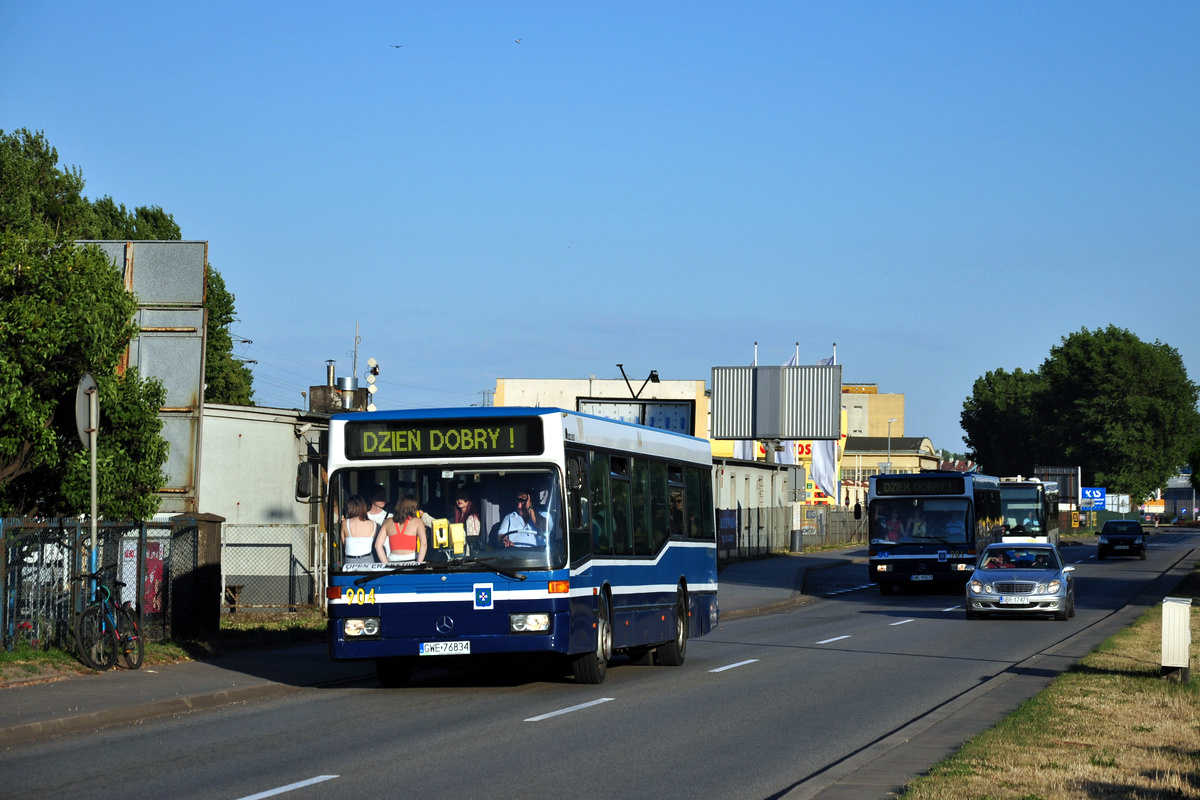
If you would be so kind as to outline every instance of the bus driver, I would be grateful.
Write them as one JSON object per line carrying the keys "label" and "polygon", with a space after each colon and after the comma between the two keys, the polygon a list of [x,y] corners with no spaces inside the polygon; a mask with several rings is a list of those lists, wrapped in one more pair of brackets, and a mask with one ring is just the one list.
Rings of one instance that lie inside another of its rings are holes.
{"label": "bus driver", "polygon": [[536,496],[531,489],[524,489],[517,493],[517,510],[507,515],[501,522],[496,536],[502,547],[524,546],[529,547],[545,545],[545,534],[550,530],[550,519],[547,515],[539,511],[533,501]]}

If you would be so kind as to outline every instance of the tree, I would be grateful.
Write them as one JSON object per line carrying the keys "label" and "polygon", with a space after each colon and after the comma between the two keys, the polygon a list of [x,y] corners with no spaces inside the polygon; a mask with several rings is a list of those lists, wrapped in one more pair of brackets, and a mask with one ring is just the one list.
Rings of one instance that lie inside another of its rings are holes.
{"label": "tree", "polygon": [[1029,473],[1039,459],[1041,436],[1038,414],[1038,399],[1042,385],[1039,374],[1018,368],[1011,373],[1001,369],[989,372],[975,382],[971,396],[966,399],[960,422],[966,434],[964,440],[976,460],[987,473],[1010,476]]}
{"label": "tree", "polygon": [[242,363],[232,357],[233,340],[228,328],[235,320],[234,297],[227,290],[221,275],[209,265],[206,282],[207,330],[206,335],[205,402],[253,406],[252,372]]}
{"label": "tree", "polygon": [[1130,332],[1111,325],[1102,330],[1083,329],[1064,338],[1037,371],[1017,381],[1000,370],[977,381],[973,395],[965,400],[962,423],[976,458],[989,471],[1005,473],[1039,464],[1079,465],[1090,484],[1141,499],[1163,484],[1187,458],[1188,448],[1200,438],[1200,414],[1197,410],[1198,388],[1189,378],[1177,350],[1160,342],[1146,343]]}
{"label": "tree", "polygon": [[[143,519],[157,507],[156,493],[166,480],[161,471],[167,456],[157,412],[166,397],[159,382],[139,380],[135,370],[119,376],[116,370],[137,327],[131,322],[136,306],[116,269],[97,248],[83,248],[48,235],[49,226],[32,226],[37,233],[0,232],[0,514],[77,513],[87,508],[87,460],[77,434],[74,411],[75,391],[82,373],[91,372],[99,386],[102,409],[98,441],[106,475],[97,497],[104,515],[122,518],[133,512]],[[82,464],[84,485],[82,497],[77,489]]]}

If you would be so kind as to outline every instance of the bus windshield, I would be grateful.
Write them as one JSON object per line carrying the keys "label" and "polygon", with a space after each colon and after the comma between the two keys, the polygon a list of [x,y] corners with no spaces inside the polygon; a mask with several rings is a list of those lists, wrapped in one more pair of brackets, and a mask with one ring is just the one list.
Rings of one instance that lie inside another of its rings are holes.
{"label": "bus windshield", "polygon": [[341,469],[329,477],[331,516],[329,558],[333,571],[369,573],[442,569],[477,571],[552,569],[566,565],[566,551],[559,474],[552,468],[464,469],[436,466],[424,468],[395,468]]}
{"label": "bus windshield", "polygon": [[1001,502],[1004,525],[1007,532],[1032,536],[1041,536],[1044,529],[1043,509],[1039,501],[1039,493],[1037,488],[1002,487]]}
{"label": "bus windshield", "polygon": [[872,544],[903,543],[931,543],[962,544],[968,541],[967,534],[970,529],[969,513],[969,501],[965,498],[878,498],[872,502],[870,509],[871,540]]}

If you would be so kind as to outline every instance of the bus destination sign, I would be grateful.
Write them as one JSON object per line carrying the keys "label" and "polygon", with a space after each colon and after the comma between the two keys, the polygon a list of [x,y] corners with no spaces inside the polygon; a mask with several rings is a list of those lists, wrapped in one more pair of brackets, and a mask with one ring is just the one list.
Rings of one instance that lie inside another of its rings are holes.
{"label": "bus destination sign", "polygon": [[936,477],[915,475],[910,477],[890,477],[877,479],[876,492],[878,496],[913,495],[962,495],[965,490],[964,480],[960,477]]}
{"label": "bus destination sign", "polygon": [[368,422],[350,422],[345,425],[345,449],[347,459],[362,459],[515,455],[537,455],[543,452],[541,419],[518,419],[514,420],[489,420],[485,423],[464,420],[454,421],[406,423],[402,421]]}

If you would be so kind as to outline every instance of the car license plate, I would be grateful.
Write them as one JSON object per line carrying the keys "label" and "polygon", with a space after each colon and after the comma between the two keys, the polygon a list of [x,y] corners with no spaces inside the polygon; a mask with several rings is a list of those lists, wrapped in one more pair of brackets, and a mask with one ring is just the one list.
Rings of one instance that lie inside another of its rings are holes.
{"label": "car license plate", "polygon": [[911,580],[916,581],[930,581],[934,578],[932,575],[924,574],[917,574],[911,576]]}
{"label": "car license plate", "polygon": [[1002,596],[1000,600],[1001,605],[1029,605],[1030,602],[1028,598],[1020,597]]}
{"label": "car license plate", "polygon": [[1114,545],[1114,549],[1117,550],[1124,550],[1129,549],[1129,545]]}
{"label": "car license plate", "polygon": [[420,644],[419,654],[423,656],[430,655],[470,654],[470,641],[442,641],[440,642],[425,642]]}

